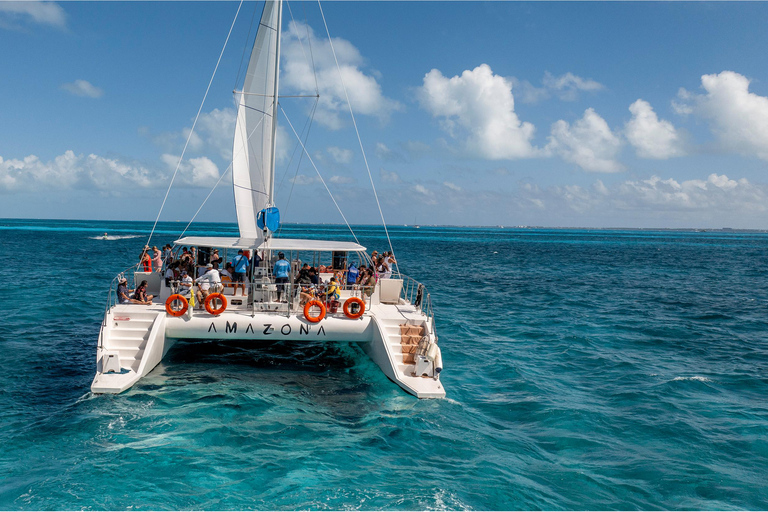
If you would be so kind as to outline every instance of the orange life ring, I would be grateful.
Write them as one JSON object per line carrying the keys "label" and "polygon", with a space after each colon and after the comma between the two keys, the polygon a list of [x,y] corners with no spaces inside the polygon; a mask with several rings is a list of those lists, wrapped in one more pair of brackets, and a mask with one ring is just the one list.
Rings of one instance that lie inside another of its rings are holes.
{"label": "orange life ring", "polygon": [[[173,294],[166,299],[165,307],[166,311],[170,316],[175,317],[183,316],[182,315],[188,311],[189,304],[186,298],[179,294]],[[171,305],[179,299],[182,303],[182,307],[178,310],[174,310]]]}
{"label": "orange life ring", "polygon": [[[317,300],[309,300],[305,305],[303,310],[304,316],[309,322],[314,323],[320,322],[326,315],[326,307],[321,301]],[[320,308],[320,312],[318,316],[311,316],[310,309],[312,306],[316,306]]]}
{"label": "orange life ring", "polygon": [[[343,309],[344,313],[348,318],[353,319],[358,319],[364,314],[365,310],[365,302],[361,299],[357,297],[350,297],[344,302]],[[351,313],[350,308],[353,304],[357,304],[359,307],[359,311],[356,313]]]}
{"label": "orange life ring", "polygon": [[[215,316],[219,315],[225,311],[227,306],[227,299],[223,294],[219,293],[212,293],[207,296],[204,303],[206,311],[211,314]],[[214,298],[218,298],[222,303],[221,307],[217,309],[213,309],[211,304]]]}

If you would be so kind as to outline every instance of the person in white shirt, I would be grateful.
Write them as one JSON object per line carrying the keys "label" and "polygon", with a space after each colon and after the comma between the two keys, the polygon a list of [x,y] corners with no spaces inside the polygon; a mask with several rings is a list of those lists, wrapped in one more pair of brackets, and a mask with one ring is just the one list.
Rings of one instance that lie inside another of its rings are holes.
{"label": "person in white shirt", "polygon": [[206,266],[207,270],[205,274],[198,278],[195,282],[198,286],[197,296],[199,303],[203,303],[204,299],[211,293],[220,293],[222,289],[220,274],[218,270],[214,268],[212,264],[208,263]]}
{"label": "person in white shirt", "polygon": [[181,277],[178,290],[178,293],[187,299],[189,299],[191,295],[192,285],[193,287],[193,281],[186,270],[182,270]]}

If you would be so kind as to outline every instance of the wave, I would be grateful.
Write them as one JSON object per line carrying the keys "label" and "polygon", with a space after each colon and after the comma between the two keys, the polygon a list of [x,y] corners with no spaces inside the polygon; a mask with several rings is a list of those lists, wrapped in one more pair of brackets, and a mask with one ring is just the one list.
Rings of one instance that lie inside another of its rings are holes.
{"label": "wave", "polygon": [[693,376],[691,377],[676,377],[672,379],[673,383],[675,381],[691,381],[706,382],[710,382],[712,381],[708,378],[700,376]]}
{"label": "wave", "polygon": [[97,240],[117,240],[137,238],[141,235],[125,235],[121,236],[113,235],[109,235],[105,236],[104,235],[100,236],[97,236],[89,237],[90,239]]}

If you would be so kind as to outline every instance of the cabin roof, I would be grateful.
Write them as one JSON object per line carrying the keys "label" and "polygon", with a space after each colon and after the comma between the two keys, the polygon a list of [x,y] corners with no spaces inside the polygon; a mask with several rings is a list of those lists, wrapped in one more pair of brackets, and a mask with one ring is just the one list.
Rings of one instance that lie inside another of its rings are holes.
{"label": "cabin roof", "polygon": [[177,245],[188,246],[197,246],[223,248],[269,250],[302,251],[334,251],[365,252],[366,248],[356,243],[336,241],[304,239],[272,238],[258,245],[258,239],[250,238],[228,237],[207,237],[192,236],[179,239],[173,242]]}

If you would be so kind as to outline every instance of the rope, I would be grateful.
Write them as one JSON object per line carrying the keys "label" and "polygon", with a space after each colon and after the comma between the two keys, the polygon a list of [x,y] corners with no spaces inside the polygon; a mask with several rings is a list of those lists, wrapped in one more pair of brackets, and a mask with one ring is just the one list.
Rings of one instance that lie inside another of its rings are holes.
{"label": "rope", "polygon": [[217,181],[198,209],[195,213],[192,218],[179,236],[179,238],[182,238],[196,218],[214,191],[218,186],[221,181],[232,169],[232,163],[230,163],[227,169],[222,173]]}
{"label": "rope", "polygon": [[357,243],[360,244],[360,243],[338,204],[321,175],[317,167],[311,157],[304,144],[295,130],[283,108],[278,104],[292,131],[299,141],[305,154],[312,165],[325,188],[343,219],[346,225]]}
{"label": "rope", "polygon": [[151,232],[145,245],[149,245],[165,205],[174,181],[178,172],[190,140],[194,132],[195,127],[204,105],[211,86],[219,66],[221,59],[226,48],[244,0],[241,0],[218,59],[205,93],[190,131],[181,154],[178,161],[159,211],[152,228]]}
{"label": "rope", "polygon": [[[342,86],[349,109],[350,114],[354,127],[366,168],[376,201],[392,256],[394,257],[394,252],[392,244],[378,196],[375,187],[365,151],[348,95],[339,64],[332,40],[320,1],[318,0],[318,4],[320,11],[323,20],[327,35],[337,68]],[[400,273],[396,258],[395,259],[395,265],[398,275]]]}

